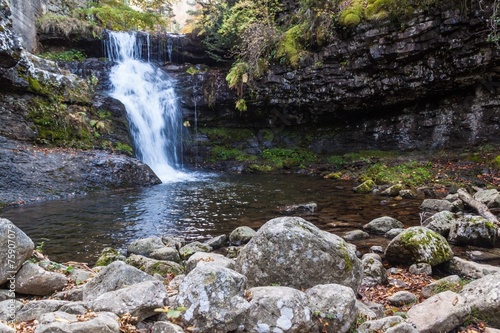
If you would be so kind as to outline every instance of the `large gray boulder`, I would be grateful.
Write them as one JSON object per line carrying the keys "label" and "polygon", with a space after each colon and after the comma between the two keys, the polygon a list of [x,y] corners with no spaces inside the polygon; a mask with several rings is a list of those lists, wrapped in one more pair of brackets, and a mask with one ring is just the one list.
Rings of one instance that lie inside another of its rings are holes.
{"label": "large gray boulder", "polygon": [[447,237],[452,226],[456,220],[455,216],[452,212],[448,211],[443,211],[436,213],[428,218],[422,222],[422,226],[426,227],[440,234],[445,237]]}
{"label": "large gray boulder", "polygon": [[146,281],[123,288],[105,293],[95,299],[89,303],[89,307],[97,312],[112,312],[119,316],[129,313],[139,322],[155,314],[154,310],[168,305],[168,297],[165,286],[159,281]]}
{"label": "large gray boulder", "polygon": [[384,234],[390,230],[397,228],[402,228],[404,227],[403,223],[391,217],[387,216],[383,216],[375,219],[364,225],[363,228],[366,232],[370,233],[379,234]]}
{"label": "large gray boulder", "polygon": [[483,264],[463,259],[458,257],[454,257],[448,262],[444,266],[446,271],[451,274],[456,274],[461,276],[465,276],[477,279],[481,278],[487,275],[492,274],[500,273],[500,267],[486,264]]}
{"label": "large gray boulder", "polygon": [[249,293],[251,297],[250,306],[245,317],[244,327],[244,331],[249,332],[271,332],[296,333],[309,332],[314,325],[312,318],[312,312],[308,304],[308,299],[304,293],[293,288],[276,286],[250,288]]}
{"label": "large gray boulder", "polygon": [[494,247],[497,237],[497,228],[492,222],[480,216],[467,215],[458,219],[451,227],[448,238],[451,243],[461,245],[469,245],[485,247]]}
{"label": "large gray boulder", "polygon": [[312,287],[316,285],[333,283],[345,285],[357,290],[361,281],[362,270],[361,263],[354,251],[342,238],[319,229],[311,223],[299,217],[279,217],[271,220],[262,226],[252,239],[241,251],[236,261],[236,269],[248,278],[248,283],[250,287],[278,284],[282,286],[287,286],[298,289]]}
{"label": "large gray boulder", "polygon": [[17,293],[29,295],[43,296],[50,295],[57,291],[62,290],[69,282],[65,275],[60,273],[47,271],[38,265],[27,261],[21,268],[16,275],[16,279],[15,284]]}
{"label": "large gray boulder", "polygon": [[487,207],[491,208],[495,208],[500,207],[500,192],[496,189],[491,189],[487,190],[481,190],[475,193],[473,196],[474,199],[487,205]]}
{"label": "large gray boulder", "polygon": [[182,259],[186,260],[192,255],[197,252],[211,252],[212,248],[207,244],[195,241],[185,245],[179,249],[179,252]]}
{"label": "large gray boulder", "polygon": [[468,306],[476,312],[479,318],[482,318],[486,323],[495,328],[500,329],[500,273],[487,275],[468,284],[459,293],[465,300]]}
{"label": "large gray boulder", "polygon": [[198,327],[202,327],[207,332],[226,332],[236,330],[243,320],[245,314],[249,307],[249,303],[244,298],[244,291],[246,287],[246,277],[230,269],[215,265],[200,265],[193,269],[184,279],[179,288],[179,292],[175,302],[177,307],[184,307],[187,309],[182,315],[183,322],[187,325]]}
{"label": "large gray boulder", "polygon": [[149,256],[154,251],[165,247],[164,243],[163,243],[161,238],[157,236],[150,237],[136,240],[127,246],[127,255],[131,255],[133,254],[145,256]]}
{"label": "large gray boulder", "polygon": [[53,312],[42,315],[36,328],[35,333],[53,333],[57,332],[72,333],[120,333],[120,327],[117,316],[115,314],[107,312],[101,312],[96,314],[96,316],[85,321],[79,320],[76,315],[65,313],[67,312],[56,311],[58,312]]}
{"label": "large gray boulder", "polygon": [[454,212],[458,210],[457,206],[451,202],[447,200],[439,199],[425,199],[420,206],[420,210],[425,211],[435,212],[446,211]]}
{"label": "large gray boulder", "polygon": [[113,291],[130,286],[131,285],[146,281],[156,281],[155,278],[140,270],[121,261],[115,261],[102,269],[95,277],[85,284],[83,288],[83,301],[91,301],[95,299],[106,292]]}
{"label": "large gray boulder", "polygon": [[22,265],[32,254],[34,248],[34,244],[30,238],[21,230],[10,221],[0,217],[0,248],[2,249],[0,252],[0,285],[1,285],[8,281],[8,278],[13,278],[14,274],[20,269]]}
{"label": "large gray boulder", "polygon": [[416,263],[427,263],[433,266],[449,261],[453,258],[453,252],[450,246],[444,237],[433,231],[424,227],[412,227],[407,229],[391,240],[385,251],[385,258],[391,263],[396,264],[398,263],[410,265]]}
{"label": "large gray boulder", "polygon": [[17,300],[13,299],[10,299],[0,302],[0,319],[1,321],[5,321],[7,322],[15,320],[16,314],[19,310],[21,310],[24,305],[23,303]]}
{"label": "large gray boulder", "polygon": [[409,322],[415,325],[419,333],[450,332],[465,321],[471,310],[464,297],[451,291],[446,291],[435,295],[412,307],[407,313]]}
{"label": "large gray boulder", "polygon": [[311,288],[306,292],[309,306],[314,315],[316,324],[319,332],[332,333],[341,333],[348,332],[350,328],[356,321],[358,314],[358,308],[354,291],[348,287],[336,284],[327,284],[323,285],[318,285]]}

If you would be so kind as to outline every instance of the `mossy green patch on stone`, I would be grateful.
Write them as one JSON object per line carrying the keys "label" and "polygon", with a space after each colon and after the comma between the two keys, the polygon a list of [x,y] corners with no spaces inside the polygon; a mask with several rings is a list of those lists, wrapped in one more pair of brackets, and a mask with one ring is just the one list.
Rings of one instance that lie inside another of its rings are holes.
{"label": "mossy green patch on stone", "polygon": [[368,179],[361,184],[355,187],[354,190],[356,192],[361,194],[365,194],[369,193],[373,190],[376,185],[374,181],[370,179]]}

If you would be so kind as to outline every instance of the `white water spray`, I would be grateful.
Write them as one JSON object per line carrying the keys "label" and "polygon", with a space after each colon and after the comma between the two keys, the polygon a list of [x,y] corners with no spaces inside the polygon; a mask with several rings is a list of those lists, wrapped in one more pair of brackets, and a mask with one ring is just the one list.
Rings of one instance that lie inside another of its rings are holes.
{"label": "white water spray", "polygon": [[[125,105],[129,120],[131,133],[137,156],[140,160],[150,166],[160,179],[164,182],[176,181],[188,178],[187,174],[179,171],[180,165],[179,150],[181,146],[182,128],[182,121],[173,87],[173,79],[159,69],[154,67],[149,63],[141,61],[143,45],[137,41],[136,32],[110,32],[106,47],[109,59],[118,63],[111,69],[110,78],[113,88],[111,96],[119,100]],[[148,58],[149,60],[149,37],[147,41]]]}

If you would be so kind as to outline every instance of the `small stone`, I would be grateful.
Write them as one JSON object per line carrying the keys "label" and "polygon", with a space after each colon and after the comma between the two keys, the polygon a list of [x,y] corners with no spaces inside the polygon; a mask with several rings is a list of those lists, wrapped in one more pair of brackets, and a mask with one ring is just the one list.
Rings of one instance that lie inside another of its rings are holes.
{"label": "small stone", "polygon": [[256,233],[252,228],[245,226],[241,226],[232,231],[229,237],[229,241],[231,245],[234,245],[239,246],[248,243]]}
{"label": "small stone", "polygon": [[411,304],[416,303],[417,299],[417,298],[413,293],[406,291],[399,291],[394,294],[388,297],[387,300],[390,304],[396,306],[400,307],[402,306]]}
{"label": "small stone", "polygon": [[420,275],[432,275],[432,266],[426,263],[416,263],[418,264],[413,264],[409,267],[409,271],[411,274]]}
{"label": "small stone", "polygon": [[354,241],[359,240],[366,239],[370,237],[368,233],[361,230],[353,230],[345,233],[343,237],[346,241]]}

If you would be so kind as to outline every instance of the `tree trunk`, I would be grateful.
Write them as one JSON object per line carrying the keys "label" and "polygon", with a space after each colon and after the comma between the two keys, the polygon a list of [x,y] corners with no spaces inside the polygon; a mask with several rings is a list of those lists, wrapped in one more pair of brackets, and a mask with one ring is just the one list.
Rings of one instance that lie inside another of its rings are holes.
{"label": "tree trunk", "polygon": [[461,188],[457,190],[457,192],[461,200],[474,209],[483,217],[493,223],[498,227],[500,227],[500,223],[498,219],[494,214],[490,212],[486,205],[474,199],[473,198],[465,189]]}

